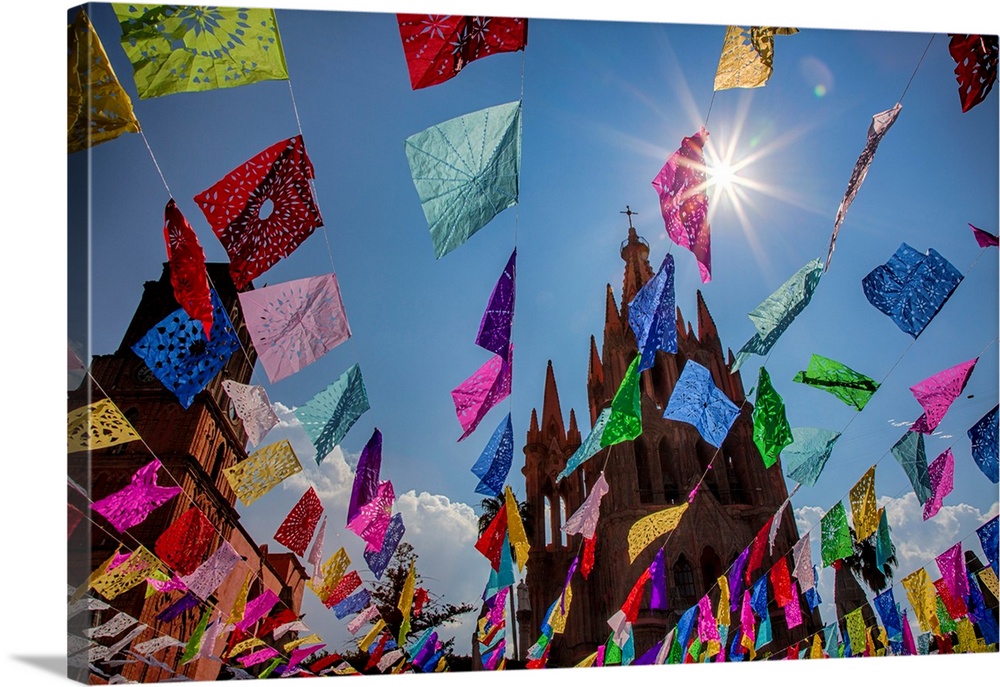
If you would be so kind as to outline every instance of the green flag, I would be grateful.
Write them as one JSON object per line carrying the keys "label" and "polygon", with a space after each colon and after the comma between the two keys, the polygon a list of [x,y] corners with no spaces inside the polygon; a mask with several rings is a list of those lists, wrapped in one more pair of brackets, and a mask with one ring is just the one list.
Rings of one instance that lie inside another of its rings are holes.
{"label": "green flag", "polygon": [[813,353],[807,370],[798,372],[792,381],[803,383],[828,392],[859,411],[863,409],[880,385],[872,379],[834,360]]}
{"label": "green flag", "polygon": [[822,538],[822,562],[824,567],[830,566],[834,561],[850,556],[853,552],[853,547],[845,509],[842,502],[838,502],[833,508],[824,515],[821,522]]}
{"label": "green flag", "polygon": [[791,428],[787,420],[783,400],[773,387],[766,369],[762,365],[760,369],[753,418],[753,439],[767,468],[775,464],[783,448],[793,442]]}
{"label": "green flag", "polygon": [[610,414],[601,437],[600,444],[602,448],[638,437],[642,432],[641,403],[638,368],[640,357],[637,355],[630,365],[612,401]]}

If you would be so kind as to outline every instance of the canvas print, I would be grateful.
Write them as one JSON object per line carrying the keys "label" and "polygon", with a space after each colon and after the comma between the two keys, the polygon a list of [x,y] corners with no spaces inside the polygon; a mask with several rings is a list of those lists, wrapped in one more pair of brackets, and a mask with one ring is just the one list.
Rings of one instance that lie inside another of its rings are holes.
{"label": "canvas print", "polygon": [[70,678],[90,684],[659,665],[665,680],[676,664],[806,660],[927,661],[926,656],[998,651],[998,42],[997,35],[225,7],[91,3],[68,10],[69,325],[67,385],[67,664]]}

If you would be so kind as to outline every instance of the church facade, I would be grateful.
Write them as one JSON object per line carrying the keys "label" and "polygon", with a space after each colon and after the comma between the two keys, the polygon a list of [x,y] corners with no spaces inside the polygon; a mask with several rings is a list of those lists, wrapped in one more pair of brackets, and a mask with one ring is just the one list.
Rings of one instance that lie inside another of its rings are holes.
{"label": "church facade", "polygon": [[[221,383],[224,378],[249,384],[256,355],[248,334],[227,264],[207,264],[209,276],[242,344],[186,410],[154,376],[130,346],[179,306],[174,298],[167,263],[159,280],[145,282],[142,298],[118,349],[112,354],[95,356],[83,384],[68,395],[70,411],[108,396],[124,414],[142,439],[90,452],[70,453],[68,502],[86,514],[89,504],[125,487],[137,470],[157,457],[162,463],[157,482],[163,486],[181,486],[184,491],[153,511],[144,521],[120,534],[93,514],[94,525],[83,519],[68,539],[68,583],[76,589],[122,545],[122,551],[132,551],[140,544],[152,552],[159,534],[190,508],[198,507],[216,529],[206,555],[211,555],[225,540],[243,559],[207,601],[216,609],[211,618],[225,620],[249,574],[249,600],[270,589],[281,599],[274,612],[284,607],[298,616],[308,574],[293,553],[269,551],[268,546],[256,543],[240,523],[235,494],[222,471],[246,459],[247,435]],[[103,663],[95,664],[130,681],[155,682],[170,679],[212,680],[226,676],[219,661],[199,660],[180,666],[184,646],[172,646],[154,653],[152,661],[120,660],[129,648],[154,637],[167,636],[187,640],[197,626],[205,607],[202,603],[166,622],[156,617],[182,597],[182,591],[162,592],[147,597],[144,583],[112,599],[108,609],[83,612],[69,619],[69,633],[76,636],[124,611],[147,627],[120,650],[114,669]],[[70,676],[83,681],[101,681],[93,672],[88,675],[87,662],[70,656]],[[216,638],[213,654],[219,656],[233,637],[223,630]],[[107,645],[121,640],[113,637],[103,641]]]}
{"label": "church facade", "polygon": [[[594,567],[587,580],[573,576],[572,605],[565,632],[550,642],[549,665],[570,667],[607,641],[611,630],[606,621],[619,610],[636,580],[649,565],[668,535],[661,536],[630,564],[626,541],[629,528],[639,518],[686,501],[704,473],[705,479],[666,547],[668,610],[650,610],[648,588],[633,628],[636,657],[657,643],[687,609],[708,592],[715,608],[720,592],[716,582],[788,497],[780,462],[767,470],[752,439],[752,405],[746,401],[739,372],[729,373],[732,351],[725,356],[716,326],[699,290],[694,324],[677,311],[678,353],[657,352],[654,367],[640,374],[643,433],[636,439],[605,448],[562,481],[555,481],[586,433],[572,408],[565,423],[554,370],[549,361],[541,412],[533,411],[524,449],[526,493],[534,524],[526,577],[531,611],[525,634],[537,639],[547,609],[560,593],[570,564],[583,547],[581,535],[567,536],[560,531],[566,519],[578,509],[603,470],[610,489],[601,502]],[[654,274],[649,262],[649,246],[631,226],[619,250],[625,269],[620,304],[607,284],[605,324],[601,349],[591,336],[587,382],[589,426],[610,403],[639,347],[628,323],[628,303]],[[715,383],[741,411],[719,451],[702,439],[693,425],[661,418],[686,361],[695,361],[709,370]],[[821,627],[818,613],[803,605],[804,624],[789,631],[772,599],[774,639],[770,647],[784,648]],[[767,571],[780,555],[788,555],[799,536],[789,507],[779,525],[773,553],[765,551],[763,564],[753,575],[751,583]]]}

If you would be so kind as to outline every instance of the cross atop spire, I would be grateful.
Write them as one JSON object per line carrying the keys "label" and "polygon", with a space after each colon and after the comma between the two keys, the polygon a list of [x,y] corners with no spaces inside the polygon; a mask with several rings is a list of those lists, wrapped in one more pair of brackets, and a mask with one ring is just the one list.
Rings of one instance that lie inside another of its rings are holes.
{"label": "cross atop spire", "polygon": [[637,215],[638,213],[631,210],[629,205],[626,206],[626,211],[620,211],[620,214],[625,214],[628,216],[629,224],[629,229],[634,229],[631,218],[632,215]]}

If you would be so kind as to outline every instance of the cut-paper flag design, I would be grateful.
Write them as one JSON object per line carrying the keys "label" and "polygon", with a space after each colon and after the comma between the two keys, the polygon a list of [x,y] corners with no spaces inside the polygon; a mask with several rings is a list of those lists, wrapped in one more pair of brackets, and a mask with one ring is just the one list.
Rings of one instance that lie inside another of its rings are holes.
{"label": "cut-paper flag design", "polygon": [[870,303],[893,320],[901,330],[916,338],[939,311],[963,278],[962,274],[931,247],[925,255],[903,243],[886,263],[875,268],[862,281],[864,292]]}
{"label": "cut-paper flag design", "polygon": [[822,541],[821,553],[823,566],[828,567],[836,561],[853,554],[853,549],[850,532],[847,520],[846,511],[842,502],[839,502],[824,515],[821,521]]}
{"label": "cut-paper flag design", "polygon": [[351,561],[345,549],[341,547],[322,565],[320,573],[322,580],[318,585],[312,580],[307,581],[307,586],[314,591],[322,601],[330,595],[340,582],[350,565]]}
{"label": "cut-paper flag design", "polygon": [[223,541],[218,549],[190,575],[181,578],[190,593],[204,601],[217,589],[233,570],[242,558],[227,541]]}
{"label": "cut-paper flag design", "polygon": [[887,563],[889,559],[893,554],[893,550],[887,516],[884,508],[879,508],[879,521],[875,544],[875,558],[877,568],[882,569]]}
{"label": "cut-paper flag design", "polygon": [[447,15],[396,14],[412,90],[416,90],[442,83],[454,77],[471,62],[493,54],[520,51],[526,47],[528,19],[494,17]]}
{"label": "cut-paper flag design", "polygon": [[557,476],[556,481],[560,481],[574,471],[578,467],[598,453],[602,448],[601,439],[611,413],[611,408],[605,408],[599,414],[590,432],[568,461],[565,467]]}
{"label": "cut-paper flag design", "polygon": [[68,452],[95,450],[137,440],[141,438],[124,415],[110,399],[106,398],[68,412]]}
{"label": "cut-paper flag design", "polygon": [[735,372],[753,354],[766,355],[785,331],[810,302],[823,273],[823,266],[818,257],[802,267],[748,314],[756,330],[754,334],[736,355],[731,369]]}
{"label": "cut-paper flag design", "polygon": [[231,355],[240,348],[240,343],[218,295],[213,289],[211,295],[214,318],[211,340],[206,339],[201,321],[192,319],[181,307],[155,325],[131,348],[166,388],[175,394],[184,408],[190,407],[195,395],[203,389],[225,365]]}
{"label": "cut-paper flag design", "polygon": [[569,535],[581,534],[584,539],[590,539],[594,537],[600,513],[600,505],[601,501],[608,491],[609,487],[602,471],[590,490],[586,499],[581,505],[566,521],[562,529]]}
{"label": "cut-paper flag design", "polygon": [[941,453],[929,466],[928,470],[931,492],[931,496],[923,506],[923,520],[927,520],[936,515],[939,511],[943,503],[943,498],[952,492],[954,477],[954,459],[950,448]]}
{"label": "cut-paper flag design", "polygon": [[977,535],[980,541],[983,550],[993,570],[995,575],[1000,568],[998,564],[998,516],[994,516],[993,518],[985,523],[976,530]]}
{"label": "cut-paper flag design", "polygon": [[384,481],[379,483],[378,487],[374,496],[370,501],[361,505],[356,515],[348,524],[348,528],[363,539],[366,543],[366,550],[380,551],[390,523],[392,507],[395,500],[395,494],[391,481]]}
{"label": "cut-paper flag design", "polygon": [[[942,577],[941,579],[954,601],[960,602],[969,596],[969,589],[966,572],[966,567],[961,542],[958,542],[935,559]],[[954,619],[965,613],[957,614],[951,613]],[[950,613],[953,605],[946,603]]]}
{"label": "cut-paper flag design", "polygon": [[376,498],[380,484],[380,474],[382,451],[382,433],[376,428],[363,449],[357,465],[347,512],[347,525],[351,524],[359,515],[362,507]]}
{"label": "cut-paper flag design", "polygon": [[494,571],[499,571],[502,548],[506,546],[507,520],[507,510],[505,504],[498,511],[491,522],[475,544],[475,548],[489,560]]}
{"label": "cut-paper flag design", "polygon": [[967,112],[985,99],[996,82],[998,67],[998,35],[962,34],[950,34],[949,51],[956,64],[955,71],[963,113]]}
{"label": "cut-paper flag design", "polygon": [[978,245],[983,248],[990,247],[996,247],[1000,242],[1000,238],[975,226],[970,223],[969,226],[972,229]]}
{"label": "cut-paper flag design", "polygon": [[474,492],[484,495],[498,497],[502,491],[511,467],[513,459],[513,435],[510,412],[509,412],[497,427],[483,451],[471,470],[480,480]]}
{"label": "cut-paper flag design", "polygon": [[863,409],[880,385],[872,379],[852,369],[841,363],[817,354],[812,354],[807,370],[798,372],[794,377],[793,381],[805,384],[832,394],[848,405],[853,407],[859,411]]}
{"label": "cut-paper flag design", "polygon": [[190,317],[202,323],[206,338],[210,338],[213,319],[213,308],[205,262],[205,254],[196,234],[171,197],[165,208],[164,236],[170,269],[170,278],[175,299]]}
{"label": "cut-paper flag design", "polygon": [[761,26],[744,28],[739,26],[728,26],[714,82],[714,90],[718,91],[734,88],[757,88],[765,85],[773,70],[774,46],[774,35],[793,35],[799,31],[794,28],[770,27]]}
{"label": "cut-paper flag design", "polygon": [[268,492],[275,486],[288,477],[302,471],[302,467],[288,440],[284,439],[279,442],[259,448],[245,460],[223,470],[228,482],[242,503],[247,507]]}
{"label": "cut-paper flag design", "polygon": [[672,353],[677,353],[677,324],[675,308],[674,263],[673,255],[667,253],[657,272],[636,294],[628,305],[628,322],[635,336],[641,356],[639,373],[653,366],[657,350]]}
{"label": "cut-paper flag design", "polygon": [[992,410],[980,419],[967,433],[972,445],[972,456],[980,470],[995,484],[1000,480],[1000,465],[998,465],[998,410],[1000,406],[995,406]]}
{"label": "cut-paper flag design", "polygon": [[179,575],[190,575],[202,561],[215,535],[215,527],[197,506],[192,506],[169,525],[156,541],[154,551],[160,559]]}
{"label": "cut-paper flag design", "polygon": [[759,451],[765,466],[769,468],[776,463],[781,451],[793,441],[791,429],[786,417],[783,400],[771,384],[770,377],[765,368],[761,365],[757,386],[757,391],[753,413],[753,440]]}
{"label": "cut-paper flag design", "polygon": [[131,100],[118,80],[101,42],[85,11],[81,8],[68,30],[68,132],[67,141],[68,153],[74,153],[113,139],[126,132],[139,133],[140,125],[133,111]]}
{"label": "cut-paper flag design", "polygon": [[155,459],[134,474],[129,485],[121,490],[95,502],[91,506],[92,510],[101,514],[120,532],[144,521],[151,512],[183,491],[180,486],[166,487],[157,485],[157,473],[161,465],[159,459]]}
{"label": "cut-paper flag design", "polygon": [[482,318],[475,343],[479,346],[506,359],[510,345],[516,288],[516,248],[509,259],[495,285]]}
{"label": "cut-paper flag design", "polygon": [[505,488],[505,507],[507,511],[507,532],[510,544],[513,547],[518,568],[523,571],[528,559],[528,554],[530,546],[521,518],[518,504],[509,485]]}
{"label": "cut-paper flag design", "polygon": [[349,430],[370,407],[360,367],[355,363],[334,382],[317,394],[303,406],[295,410],[295,414],[306,431],[317,451],[316,460],[318,465],[343,439]]}
{"label": "cut-paper flag design", "polygon": [[601,435],[600,444],[602,448],[637,438],[642,432],[642,424],[641,401],[638,368],[640,357],[636,356],[628,367],[620,385],[613,398],[610,408],[610,414]]}
{"label": "cut-paper flag design", "polygon": [[703,284],[711,280],[710,226],[708,220],[708,198],[706,194],[706,168],[704,156],[705,142],[709,134],[703,127],[698,133],[684,138],[679,149],[670,156],[663,167],[651,183],[658,195],[667,234],[674,243],[691,251],[697,260],[700,276]]}
{"label": "cut-paper flag design", "polygon": [[255,623],[272,609],[280,600],[276,593],[270,589],[266,589],[260,595],[247,602],[242,620],[235,625],[238,629],[245,632]]}
{"label": "cut-paper flag design", "polygon": [[324,510],[321,502],[313,487],[310,487],[291,510],[279,527],[274,536],[275,541],[282,544],[299,556],[303,556],[312,538]]}
{"label": "cut-paper flag design", "polygon": [[297,136],[278,142],[237,167],[211,187],[194,197],[230,259],[230,272],[237,290],[241,290],[283,258],[289,255],[323,223],[309,183],[314,177],[313,167],[306,153],[302,137]]}
{"label": "cut-paper flag design", "polygon": [[920,433],[908,431],[903,436],[890,450],[894,457],[903,469],[907,476],[921,505],[925,504],[930,497],[932,492],[923,437]]}
{"label": "cut-paper flag design", "polygon": [[878,525],[878,515],[874,489],[875,468],[873,465],[850,490],[849,496],[856,538],[860,541],[866,539],[877,531]]}
{"label": "cut-paper flag design", "polygon": [[136,550],[126,555],[124,560],[112,567],[110,564],[115,557],[114,555],[94,573],[101,573],[93,575],[89,586],[106,599],[110,601],[123,593],[144,582],[147,578],[159,573],[167,574],[165,568],[155,555],[140,545]]}
{"label": "cut-paper flag design", "polygon": [[238,86],[268,80],[287,80],[288,76],[274,13],[271,9],[165,5],[140,5],[111,3],[122,29],[121,44],[133,67],[136,86],[140,98],[150,98],[180,92],[197,92]]}
{"label": "cut-paper flag design", "polygon": [[464,431],[459,441],[469,436],[478,426],[492,408],[510,395],[512,379],[512,364],[513,344],[508,349],[508,356],[506,360],[499,355],[495,355],[451,392],[452,397],[458,419]]}
{"label": "cut-paper flag design", "polygon": [[675,529],[680,523],[682,517],[688,508],[688,503],[665,509],[639,519],[631,526],[627,538],[630,563],[657,538],[662,535]]}
{"label": "cut-paper flag design", "polygon": [[404,643],[411,627],[411,614],[414,592],[416,575],[414,559],[411,559],[407,576],[398,602],[397,607],[402,614],[402,618],[398,638],[400,644]]}
{"label": "cut-paper flag design", "polygon": [[314,362],[350,337],[351,333],[344,308],[336,274],[327,274],[277,284],[238,294],[248,331],[270,382],[274,383],[290,376]]}
{"label": "cut-paper flag design", "polygon": [[433,126],[406,139],[405,150],[411,173],[430,231],[435,256],[439,258],[457,248],[487,224],[498,214],[518,202],[519,172],[521,152],[521,102],[515,101],[477,111]]}
{"label": "cut-paper flag design", "polygon": [[222,387],[231,400],[234,410],[243,423],[244,428],[251,443],[257,446],[269,431],[278,424],[279,420],[272,408],[265,389],[261,386],[244,384],[230,380],[223,380]]}
{"label": "cut-paper flag design", "polygon": [[739,409],[714,383],[711,372],[703,366],[693,360],[688,360],[685,364],[680,376],[672,392],[663,415],[665,419],[680,421],[694,426],[705,441],[719,449],[739,414]]}
{"label": "cut-paper flag design", "polygon": [[830,241],[825,270],[829,269],[838,234],[847,212],[865,179],[871,165],[880,142],[896,120],[901,109],[901,104],[897,103],[893,108],[874,114],[868,131],[866,144],[854,166],[845,194],[841,202],[836,215],[834,228]]}
{"label": "cut-paper flag design", "polygon": [[805,592],[815,587],[815,572],[812,564],[811,553],[811,542],[810,533],[806,532],[793,547],[793,559],[794,563],[792,574],[795,578],[800,588]]}
{"label": "cut-paper flag design", "polygon": [[405,532],[405,528],[401,513],[397,513],[391,518],[385,533],[381,548],[377,550],[365,550],[363,555],[370,571],[374,574],[375,578],[380,580],[388,564],[396,550]]}
{"label": "cut-paper flag design", "polygon": [[929,434],[935,430],[954,400],[960,396],[968,381],[978,360],[978,357],[937,373],[909,388],[925,412],[911,427],[911,431]]}
{"label": "cut-paper flag design", "polygon": [[936,614],[936,591],[925,569],[923,567],[903,578],[901,581],[918,621],[919,626],[922,632],[929,632],[938,628],[938,620]]}

